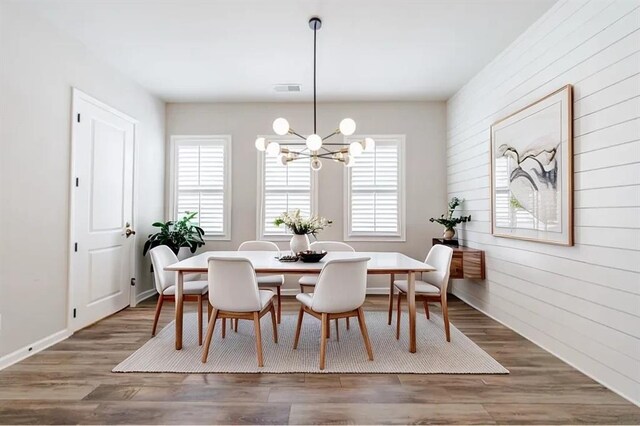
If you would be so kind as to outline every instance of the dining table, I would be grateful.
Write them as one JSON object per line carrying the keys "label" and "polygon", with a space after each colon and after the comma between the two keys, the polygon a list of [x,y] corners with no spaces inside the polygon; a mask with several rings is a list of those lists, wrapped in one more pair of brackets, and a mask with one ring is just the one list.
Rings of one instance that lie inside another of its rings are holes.
{"label": "dining table", "polygon": [[330,252],[318,263],[307,263],[300,260],[293,262],[279,261],[280,253],[265,251],[208,251],[167,266],[165,271],[175,271],[177,275],[175,302],[175,350],[181,350],[183,343],[183,296],[184,278],[186,274],[203,273],[208,273],[208,259],[212,257],[245,258],[250,260],[257,274],[319,274],[326,263],[334,259],[341,259],[369,257],[367,265],[367,273],[373,275],[390,275],[390,292],[393,292],[393,283],[395,274],[406,274],[408,285],[407,295],[409,319],[409,352],[416,353],[416,312],[415,289],[416,273],[436,271],[434,267],[403,254],[395,252]]}

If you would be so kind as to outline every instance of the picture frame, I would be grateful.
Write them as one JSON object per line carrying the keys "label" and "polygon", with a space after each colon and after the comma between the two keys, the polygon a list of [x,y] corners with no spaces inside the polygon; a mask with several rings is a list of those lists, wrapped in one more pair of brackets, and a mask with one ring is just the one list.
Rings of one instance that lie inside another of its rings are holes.
{"label": "picture frame", "polygon": [[573,114],[572,85],[568,85],[491,124],[490,153],[491,227],[494,236],[568,246],[574,244],[573,215]]}

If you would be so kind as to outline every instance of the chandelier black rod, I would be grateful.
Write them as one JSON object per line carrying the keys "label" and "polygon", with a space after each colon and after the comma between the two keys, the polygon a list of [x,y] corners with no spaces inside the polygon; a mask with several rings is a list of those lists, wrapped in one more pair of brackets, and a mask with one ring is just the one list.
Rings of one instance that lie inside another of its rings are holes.
{"label": "chandelier black rod", "polygon": [[317,123],[316,100],[316,48],[317,40],[316,42],[317,36],[317,22],[314,22],[313,28],[314,32],[314,39],[313,62],[313,86],[314,98],[313,96],[314,102],[314,134],[317,134]]}

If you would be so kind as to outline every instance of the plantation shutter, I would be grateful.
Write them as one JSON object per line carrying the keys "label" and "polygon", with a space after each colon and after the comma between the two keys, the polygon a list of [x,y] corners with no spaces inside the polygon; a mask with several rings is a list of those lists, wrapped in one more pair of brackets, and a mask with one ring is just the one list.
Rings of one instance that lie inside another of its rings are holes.
{"label": "plantation shutter", "polygon": [[182,139],[175,142],[175,186],[174,217],[179,219],[189,212],[198,212],[194,220],[205,232],[205,237],[228,237],[228,216],[226,203],[228,187],[227,188],[228,141],[223,139],[200,139],[196,140]]}
{"label": "plantation shutter", "polygon": [[[276,227],[273,222],[282,213],[300,209],[302,216],[309,217],[312,213],[312,172],[309,159],[301,159],[290,162],[286,167],[280,164],[277,157],[263,154],[263,172],[262,229],[261,236],[268,236],[287,235],[287,230],[283,227]],[[282,143],[282,147],[288,147]]]}
{"label": "plantation shutter", "polygon": [[371,152],[365,152],[356,158],[355,165],[349,169],[349,204],[349,236],[354,237],[360,236],[367,237],[393,237],[401,236],[402,217],[401,204],[402,195],[401,180],[401,146],[399,140],[389,139],[376,140],[375,150]]}

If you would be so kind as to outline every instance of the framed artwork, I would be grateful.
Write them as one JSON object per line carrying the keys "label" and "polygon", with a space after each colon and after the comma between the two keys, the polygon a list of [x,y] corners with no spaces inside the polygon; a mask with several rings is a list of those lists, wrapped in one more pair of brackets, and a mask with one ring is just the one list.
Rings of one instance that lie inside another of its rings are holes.
{"label": "framed artwork", "polygon": [[520,110],[494,123],[491,127],[491,193],[492,231],[493,235],[569,246],[573,245],[573,212],[572,85],[567,85]]}

